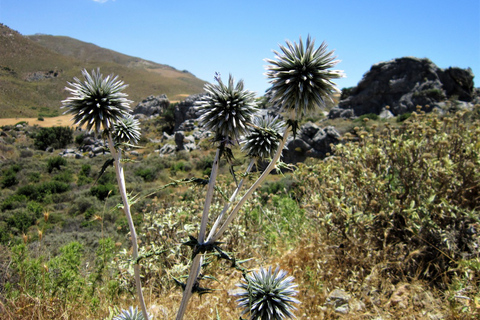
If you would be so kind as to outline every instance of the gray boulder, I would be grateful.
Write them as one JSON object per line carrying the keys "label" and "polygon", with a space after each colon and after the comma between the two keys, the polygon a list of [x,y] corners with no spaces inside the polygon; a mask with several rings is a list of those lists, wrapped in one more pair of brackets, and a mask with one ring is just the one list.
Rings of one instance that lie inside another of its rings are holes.
{"label": "gray boulder", "polygon": [[[195,120],[199,118],[200,114],[195,104],[202,99],[205,93],[201,94],[197,94],[189,96],[183,101],[179,103],[175,106],[174,114],[175,120],[174,131],[178,131],[184,122],[191,120]],[[186,131],[191,131],[195,128],[192,127],[193,121],[183,125],[182,129]]]}
{"label": "gray boulder", "polygon": [[170,103],[166,95],[162,94],[163,95],[155,96],[151,95],[136,105],[133,111],[133,115],[137,117],[140,116],[148,117],[161,115],[170,105]]}
{"label": "gray boulder", "polygon": [[[376,64],[366,73],[356,87],[352,88],[347,97],[343,97],[338,106],[332,109],[329,114],[329,118],[344,118],[355,117],[370,113],[380,114],[386,106],[390,106],[390,112],[394,115],[415,111],[417,105],[425,106],[434,104],[455,96],[459,100],[469,102],[475,97],[473,83],[474,76],[471,69],[452,68],[441,69],[428,59],[422,59],[411,57],[404,57]],[[424,111],[432,111],[425,108]]]}
{"label": "gray boulder", "polygon": [[323,159],[330,153],[332,152],[331,144],[335,144],[339,142],[340,135],[334,127],[329,126],[322,129],[318,125],[308,122],[300,128],[299,132],[295,138],[290,138],[285,149],[282,154],[282,161],[286,163],[296,163],[305,161],[306,157],[311,157]]}

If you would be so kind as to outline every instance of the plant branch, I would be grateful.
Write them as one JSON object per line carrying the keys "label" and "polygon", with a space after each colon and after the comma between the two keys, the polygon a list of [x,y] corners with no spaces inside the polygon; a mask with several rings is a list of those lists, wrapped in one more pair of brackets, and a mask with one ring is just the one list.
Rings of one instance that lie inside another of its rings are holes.
{"label": "plant branch", "polygon": [[236,216],[243,205],[246,201],[261,184],[275,167],[277,162],[280,158],[290,132],[290,126],[287,126],[284,133],[283,137],[275,154],[271,161],[260,177],[255,182],[232,210],[230,214],[218,232],[209,239],[209,243],[215,242],[226,230],[226,229]]}
{"label": "plant branch", "polygon": [[[121,162],[121,152],[117,152],[114,145],[111,133],[109,131],[108,138],[109,147],[114,160],[114,164],[116,175],[117,181],[124,206],[123,207],[130,229],[133,253],[132,254],[132,259],[137,262],[138,256],[138,250],[137,237],[133,221],[130,210],[130,205],[128,201],[124,176],[122,163]],[[135,263],[133,267],[134,271],[135,282],[139,301],[142,311],[145,320],[148,320],[148,315],[143,295],[141,282],[140,275],[140,267],[138,263]]]}
{"label": "plant branch", "polygon": [[[225,214],[228,210],[238,194],[242,187],[244,182],[245,178],[242,178],[234,192],[227,203],[225,204],[223,209],[222,211],[215,222],[207,238],[207,243],[215,233],[215,232],[223,218]],[[249,164],[245,172],[245,175],[248,175],[253,167],[255,163],[255,159],[252,159]]]}

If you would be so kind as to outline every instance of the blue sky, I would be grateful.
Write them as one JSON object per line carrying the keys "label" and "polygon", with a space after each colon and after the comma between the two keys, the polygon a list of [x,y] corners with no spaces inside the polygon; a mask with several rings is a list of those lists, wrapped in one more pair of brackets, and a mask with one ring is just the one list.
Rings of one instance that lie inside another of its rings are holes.
{"label": "blue sky", "polygon": [[[309,35],[316,39],[317,46],[324,40],[341,61],[336,69],[344,70],[348,77],[337,81],[339,88],[355,86],[372,64],[405,56],[413,56],[430,59],[441,68],[453,66],[464,68],[470,67],[478,78],[480,74],[480,0],[474,0],[340,0],[336,1],[310,0],[255,0],[231,1],[221,0],[55,0],[0,0],[0,22],[25,35],[39,33],[68,36],[126,54],[169,65],[181,70],[187,70],[204,80],[212,82],[215,72],[220,72],[225,79],[230,72],[237,79],[244,79],[246,88],[262,94],[270,86],[264,75],[265,58],[274,58],[273,50],[277,50],[279,44],[285,44],[285,40],[298,41],[299,37],[305,38]],[[480,86],[477,78],[475,85]]]}

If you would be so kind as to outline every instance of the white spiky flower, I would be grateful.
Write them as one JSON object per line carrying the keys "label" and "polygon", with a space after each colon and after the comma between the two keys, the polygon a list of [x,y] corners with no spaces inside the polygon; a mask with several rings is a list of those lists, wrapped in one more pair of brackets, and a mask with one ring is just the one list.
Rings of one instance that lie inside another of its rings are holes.
{"label": "white spiky flower", "polygon": [[66,90],[70,91],[72,96],[63,101],[62,108],[67,110],[63,114],[72,114],[74,124],[85,125],[88,131],[92,130],[96,133],[100,133],[102,127],[107,130],[112,129],[114,123],[125,117],[131,109],[130,106],[131,101],[126,99],[127,95],[121,91],[127,87],[122,80],[117,80],[119,76],[110,75],[104,78],[99,69],[93,70],[91,74],[84,69],[82,72],[85,80],[83,81],[75,77],[73,82],[67,82],[72,87],[66,87]]}
{"label": "white spiky flower", "polygon": [[294,289],[298,286],[293,283],[294,278],[291,276],[287,276],[287,272],[277,267],[274,272],[270,266],[268,269],[262,268],[258,271],[253,272],[252,275],[246,275],[243,282],[237,285],[241,290],[235,295],[240,297],[237,301],[239,305],[243,310],[241,315],[250,314],[250,320],[278,320],[294,318],[292,311],[297,310],[293,304],[298,304],[299,302],[295,297],[298,292]]}
{"label": "white spiky flower", "polygon": [[270,115],[264,116],[256,116],[254,119],[252,129],[245,137],[243,141],[244,143],[242,149],[249,157],[259,159],[267,159],[272,157],[277,150],[281,141],[283,132],[286,123],[278,117],[274,117]]}
{"label": "white spiky flower", "polygon": [[135,309],[131,306],[128,308],[130,309],[122,310],[120,314],[114,317],[112,320],[144,320],[145,318],[143,315],[143,313],[141,311],[140,312],[136,306]]}
{"label": "white spiky flower", "polygon": [[224,84],[217,73],[215,79],[219,84],[206,84],[204,88],[207,94],[197,105],[201,113],[199,120],[201,126],[213,132],[217,141],[229,140],[234,142],[239,141],[240,137],[248,131],[253,120],[253,116],[257,110],[255,100],[255,93],[244,89],[244,83],[242,79],[235,85],[235,81],[232,75],[229,76],[228,84]]}
{"label": "white spiky flower", "polygon": [[267,59],[264,60],[271,64],[265,68],[267,69],[266,75],[270,80],[271,86],[269,90],[272,102],[280,105],[282,113],[284,112],[289,120],[298,120],[304,115],[318,107],[323,107],[326,101],[331,100],[333,94],[339,92],[333,80],[344,76],[343,72],[338,70],[329,70],[339,62],[334,55],[333,51],[328,52],[326,43],[324,41],[317,49],[313,39],[312,41],[309,35],[305,44],[300,37],[299,44],[287,41],[285,46],[280,45],[281,53],[274,51],[277,60]]}

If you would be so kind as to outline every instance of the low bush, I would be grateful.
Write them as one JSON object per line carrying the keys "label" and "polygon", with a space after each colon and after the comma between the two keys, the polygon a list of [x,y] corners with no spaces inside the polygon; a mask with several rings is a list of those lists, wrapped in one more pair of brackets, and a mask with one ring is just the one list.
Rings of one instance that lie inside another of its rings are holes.
{"label": "low bush", "polygon": [[54,156],[56,157],[49,158],[47,164],[47,169],[48,173],[52,173],[54,169],[61,170],[63,166],[66,166],[67,164],[67,160],[64,158],[60,156]]}
{"label": "low bush", "polygon": [[46,128],[41,128],[34,138],[34,144],[36,148],[41,150],[45,150],[49,147],[56,149],[64,148],[73,141],[73,129],[66,127],[44,127]]}
{"label": "low bush", "polygon": [[96,197],[101,201],[103,201],[108,197],[112,195],[116,194],[116,185],[108,183],[109,184],[102,184],[90,187],[90,194]]}
{"label": "low bush", "polygon": [[300,169],[294,173],[304,194],[303,202],[314,214],[319,226],[332,241],[341,245],[345,253],[354,252],[364,254],[363,258],[373,264],[363,270],[370,270],[375,263],[383,263],[382,272],[399,281],[405,277],[426,279],[439,286],[444,285],[446,278],[452,275],[458,261],[480,256],[477,242],[478,236],[475,227],[480,221],[477,211],[480,194],[480,154],[480,123],[465,124],[465,113],[459,113],[453,117],[440,117],[436,115],[412,113],[411,118],[396,130],[388,126],[381,132],[372,129],[370,134],[363,133],[353,141],[336,146],[335,157],[313,166],[299,165]]}

